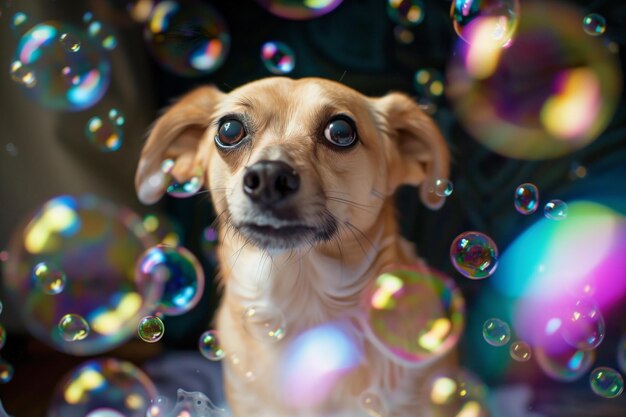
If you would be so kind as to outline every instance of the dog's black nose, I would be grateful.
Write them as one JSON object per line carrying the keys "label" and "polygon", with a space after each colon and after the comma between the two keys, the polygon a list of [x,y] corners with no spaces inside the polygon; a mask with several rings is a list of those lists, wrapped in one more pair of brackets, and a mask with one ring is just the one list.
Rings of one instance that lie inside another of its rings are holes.
{"label": "dog's black nose", "polygon": [[299,188],[300,180],[298,173],[292,167],[286,163],[281,161],[274,161],[264,160],[256,163],[246,169],[243,180],[243,185],[245,194],[254,201],[266,205],[274,205],[285,199],[291,195],[296,193]]}

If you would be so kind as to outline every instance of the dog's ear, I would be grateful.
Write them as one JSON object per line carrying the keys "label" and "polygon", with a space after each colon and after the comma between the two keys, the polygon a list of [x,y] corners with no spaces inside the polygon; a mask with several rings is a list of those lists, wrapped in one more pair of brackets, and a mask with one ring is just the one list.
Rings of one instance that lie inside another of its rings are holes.
{"label": "dog's ear", "polygon": [[438,209],[443,205],[445,198],[437,195],[434,191],[435,182],[439,179],[447,179],[449,175],[449,153],[447,145],[440,131],[433,120],[421,110],[417,104],[406,95],[399,93],[391,93],[383,97],[375,99],[376,113],[383,118],[378,120],[381,131],[385,137],[386,156],[389,169],[388,194],[393,193],[399,185],[406,184],[420,187],[420,196],[423,203],[431,209]]}
{"label": "dog's ear", "polygon": [[[166,176],[161,169],[162,162],[166,159],[171,159],[175,161],[174,167],[170,174],[180,181],[185,181],[191,178],[198,169],[206,166],[212,147],[209,140],[203,147],[202,140],[210,123],[210,118],[216,105],[221,99],[223,95],[219,90],[211,86],[205,86],[196,89],[184,96],[164,112],[154,125],[142,150],[135,178],[135,184],[138,197],[143,204],[151,204],[157,202],[163,195],[167,187]],[[202,181],[206,180],[203,175]]]}

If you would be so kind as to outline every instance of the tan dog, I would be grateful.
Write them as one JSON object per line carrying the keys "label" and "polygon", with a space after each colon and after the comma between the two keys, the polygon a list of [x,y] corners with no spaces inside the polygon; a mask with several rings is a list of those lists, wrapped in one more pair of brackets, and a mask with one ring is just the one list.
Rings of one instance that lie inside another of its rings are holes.
{"label": "tan dog", "polygon": [[[217,324],[225,352],[237,352],[240,361],[254,365],[255,381],[246,381],[232,361],[226,361],[227,398],[235,417],[330,416],[355,416],[364,414],[359,402],[360,393],[373,387],[384,401],[388,416],[429,416],[425,379],[433,371],[442,369],[442,362],[426,365],[421,369],[406,369],[377,352],[364,335],[362,327],[362,296],[368,285],[387,264],[418,264],[413,247],[399,236],[394,210],[393,192],[402,184],[417,186],[448,176],[449,155],[445,142],[432,120],[407,96],[395,92],[380,98],[368,98],[341,84],[323,79],[268,78],[244,85],[226,95],[211,86],[197,88],[172,106],[156,123],[142,153],[136,179],[139,198],[145,203],[154,203],[163,195],[166,184],[159,164],[168,157],[177,161],[172,174],[180,181],[189,179],[200,166],[206,174],[204,180],[210,191],[219,222],[220,246],[218,250],[224,293]],[[360,341],[364,356],[360,367],[343,378],[320,404],[300,406],[288,402],[280,379],[281,357],[291,340],[304,331],[326,322],[343,322]],[[265,343],[251,336],[244,328],[242,316],[249,306],[272,306],[282,311],[285,319],[285,337],[275,343]],[[422,201],[430,208],[439,208],[444,200],[422,185],[420,192]]]}

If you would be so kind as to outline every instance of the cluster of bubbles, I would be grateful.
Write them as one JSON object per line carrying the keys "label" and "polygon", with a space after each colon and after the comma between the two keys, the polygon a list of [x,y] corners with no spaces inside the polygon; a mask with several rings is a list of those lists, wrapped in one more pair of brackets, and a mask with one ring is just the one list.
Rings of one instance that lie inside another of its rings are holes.
{"label": "cluster of bubbles", "polygon": [[100,150],[104,152],[112,152],[117,150],[122,146],[123,138],[123,126],[125,122],[125,118],[121,112],[117,109],[113,108],[108,113],[106,118],[95,116],[89,119],[86,126],[86,135],[90,142]]}
{"label": "cluster of bubbles", "polygon": [[306,0],[256,0],[262,7],[272,14],[281,18],[292,20],[308,20],[328,14],[340,5],[343,0],[318,0],[314,1]]}
{"label": "cluster of bubbles", "polygon": [[188,180],[181,182],[177,181],[172,174],[176,163],[173,159],[165,159],[161,165],[161,171],[166,177],[169,184],[166,189],[167,194],[176,198],[187,198],[192,196],[198,192],[202,187],[203,183],[202,175],[202,171],[199,167],[194,171],[194,175]]}
{"label": "cluster of bubbles", "polygon": [[131,211],[95,196],[87,195],[82,197],[60,196],[49,201],[17,227],[10,243],[9,256],[5,264],[5,284],[9,293],[22,308],[21,312],[26,326],[35,337],[61,351],[78,355],[89,355],[109,350],[121,344],[135,333],[138,320],[152,312],[161,293],[158,281],[139,288],[134,273],[136,261],[145,250],[157,241],[144,229],[141,219]]}
{"label": "cluster of bubbles", "polygon": [[420,365],[425,361],[441,356],[456,344],[464,326],[465,320],[464,300],[460,292],[449,278],[426,268],[407,266],[391,269],[378,276],[366,297],[366,332],[379,349],[392,359],[406,366]]}
{"label": "cluster of bubbles", "polygon": [[151,380],[141,370],[131,363],[110,358],[104,358],[85,362],[71,371],[58,383],[49,406],[47,415],[51,417],[83,416],[140,417],[146,417],[150,403],[150,399],[157,397],[157,391]]}
{"label": "cluster of bubbles", "polygon": [[494,241],[488,236],[480,232],[473,231],[469,231],[459,234],[453,241],[450,248],[450,258],[455,269],[464,276],[471,279],[477,280],[486,278],[492,275],[496,270],[499,256],[497,247]]}
{"label": "cluster of bubbles", "polygon": [[[581,28],[583,17],[576,8],[557,2],[529,2],[524,4],[523,19],[519,19],[519,3],[513,0],[459,0],[452,3],[452,14],[455,28],[464,41],[459,42],[448,67],[446,91],[460,121],[474,138],[491,150],[505,156],[520,159],[543,159],[561,156],[588,145],[598,137],[613,117],[620,94],[622,81],[615,55],[596,37],[587,35]],[[603,27],[595,18],[587,17],[584,25],[595,31]]]}
{"label": "cluster of bubbles", "polygon": [[[30,21],[24,13],[18,12],[12,17],[12,28],[20,38],[10,68],[10,74],[13,80],[24,87],[25,94],[44,106],[52,109],[77,111],[90,107],[100,100],[107,90],[110,80],[110,64],[106,53],[115,46],[109,43],[103,43],[91,32],[68,23],[57,21],[46,21],[30,27]],[[109,38],[114,35],[106,34]]]}
{"label": "cluster of bubbles", "polygon": [[189,77],[197,77],[206,75],[214,72],[221,66],[229,51],[231,40],[227,26],[223,18],[211,5],[201,1],[193,0],[182,2],[170,0],[164,0],[155,4],[148,17],[144,29],[144,37],[150,51],[159,64],[167,70],[177,75]]}
{"label": "cluster of bubbles", "polygon": [[[515,191],[514,198],[514,207],[520,214],[529,215],[537,211],[540,203],[538,187],[531,183],[525,183],[518,186]],[[564,201],[557,199],[553,199],[544,204],[544,216],[549,219],[559,221],[566,219],[568,214],[568,205]]]}
{"label": "cluster of bubbles", "polygon": [[282,75],[292,72],[295,66],[295,54],[292,48],[282,42],[274,41],[270,41],[263,44],[261,48],[261,59],[267,70],[273,74]]}

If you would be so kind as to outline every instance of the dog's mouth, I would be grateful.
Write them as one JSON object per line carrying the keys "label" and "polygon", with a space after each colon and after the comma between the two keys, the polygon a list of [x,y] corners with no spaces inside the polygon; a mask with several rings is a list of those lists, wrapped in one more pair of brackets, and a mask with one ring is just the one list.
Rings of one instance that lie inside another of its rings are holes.
{"label": "dog's mouth", "polygon": [[296,222],[266,223],[244,222],[234,225],[236,229],[253,244],[264,249],[293,249],[305,246],[311,246],[318,242],[330,240],[335,233],[337,228],[336,222],[332,219],[326,219],[319,224],[314,225]]}

